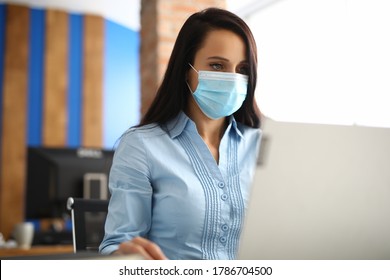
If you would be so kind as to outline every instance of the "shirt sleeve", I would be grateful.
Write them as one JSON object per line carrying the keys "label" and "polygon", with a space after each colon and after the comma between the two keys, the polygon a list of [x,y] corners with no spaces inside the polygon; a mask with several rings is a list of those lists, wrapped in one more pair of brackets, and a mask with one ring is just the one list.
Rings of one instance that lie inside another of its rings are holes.
{"label": "shirt sleeve", "polygon": [[130,130],[123,136],[115,153],[109,177],[109,187],[111,195],[105,227],[105,235],[99,249],[102,254],[109,254],[118,249],[120,243],[130,240],[137,236],[144,236],[148,233],[151,223],[152,193],[152,187],[150,181],[150,174],[148,165],[147,152],[142,140],[142,135],[135,130]]}

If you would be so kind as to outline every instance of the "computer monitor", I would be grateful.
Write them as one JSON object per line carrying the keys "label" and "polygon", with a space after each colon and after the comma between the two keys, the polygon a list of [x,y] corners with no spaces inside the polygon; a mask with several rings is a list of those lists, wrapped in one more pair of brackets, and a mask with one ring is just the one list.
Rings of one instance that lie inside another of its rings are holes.
{"label": "computer monitor", "polygon": [[[32,219],[57,218],[62,218],[69,213],[66,207],[66,202],[68,197],[84,197],[84,181],[87,174],[94,174],[100,177],[108,176],[111,165],[114,152],[113,150],[109,150],[86,148],[58,148],[36,147],[28,147],[27,173],[25,207],[25,219]],[[107,184],[107,180],[101,180],[106,184],[100,187],[108,188]]]}

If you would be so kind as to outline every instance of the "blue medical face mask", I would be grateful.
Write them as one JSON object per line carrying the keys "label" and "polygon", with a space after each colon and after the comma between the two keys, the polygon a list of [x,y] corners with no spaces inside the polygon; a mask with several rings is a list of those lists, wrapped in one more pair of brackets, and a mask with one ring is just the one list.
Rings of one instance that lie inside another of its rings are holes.
{"label": "blue medical face mask", "polygon": [[212,119],[217,119],[231,115],[239,109],[246,98],[248,82],[248,76],[240,74],[223,72],[207,71],[198,71],[190,64],[189,64],[198,74],[198,85],[194,93],[192,91],[187,81],[187,84],[190,90],[193,94],[193,96],[199,107],[206,116]]}

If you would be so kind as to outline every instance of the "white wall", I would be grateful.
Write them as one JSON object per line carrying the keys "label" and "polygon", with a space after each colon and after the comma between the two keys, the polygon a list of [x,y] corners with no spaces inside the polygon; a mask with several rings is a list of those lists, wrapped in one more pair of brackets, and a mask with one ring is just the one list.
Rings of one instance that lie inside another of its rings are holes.
{"label": "white wall", "polygon": [[243,15],[253,31],[258,46],[259,66],[259,80],[256,94],[262,111],[273,120],[313,123],[320,123],[390,127],[390,110],[388,110],[388,97],[390,93],[390,84],[388,80],[390,73],[390,36],[388,36],[390,23],[390,1],[382,0],[246,0],[238,1],[228,0],[229,6]]}
{"label": "white wall", "polygon": [[245,258],[264,259],[390,259],[390,129],[351,126],[324,125],[277,122],[267,119],[264,124],[264,133],[267,140],[263,148],[264,164],[257,169],[248,221],[248,228],[243,237],[252,238],[251,242],[242,244]]}

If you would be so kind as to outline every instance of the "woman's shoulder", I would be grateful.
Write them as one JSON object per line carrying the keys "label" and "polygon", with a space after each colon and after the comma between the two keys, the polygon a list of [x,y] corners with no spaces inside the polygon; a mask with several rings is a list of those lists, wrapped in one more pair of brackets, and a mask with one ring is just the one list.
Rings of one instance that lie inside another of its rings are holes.
{"label": "woman's shoulder", "polygon": [[122,151],[126,151],[126,153],[138,153],[136,152],[144,153],[147,148],[150,147],[151,141],[159,140],[162,135],[166,134],[159,125],[155,124],[133,127],[128,129],[122,134],[118,140],[117,150]]}
{"label": "woman's shoulder", "polygon": [[156,141],[165,141],[161,138],[166,138],[167,133],[157,124],[152,124],[148,125],[133,127],[128,129],[122,134],[118,140],[118,148],[120,147],[124,148],[127,147],[144,147]]}
{"label": "woman's shoulder", "polygon": [[154,138],[158,138],[170,136],[172,135],[177,127],[181,127],[185,126],[186,122],[188,121],[188,117],[182,112],[176,116],[169,120],[161,124],[157,123],[152,123],[144,125],[139,126],[135,126],[130,128],[124,132],[121,138],[129,138],[138,137],[143,139]]}
{"label": "woman's shoulder", "polygon": [[161,136],[167,133],[162,129],[160,125],[158,124],[152,123],[154,124],[150,124],[141,126],[132,127],[128,129],[123,133],[121,138],[135,138],[133,137],[139,138],[137,137],[143,138],[147,138]]}

